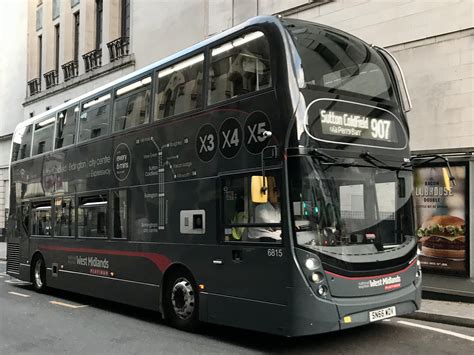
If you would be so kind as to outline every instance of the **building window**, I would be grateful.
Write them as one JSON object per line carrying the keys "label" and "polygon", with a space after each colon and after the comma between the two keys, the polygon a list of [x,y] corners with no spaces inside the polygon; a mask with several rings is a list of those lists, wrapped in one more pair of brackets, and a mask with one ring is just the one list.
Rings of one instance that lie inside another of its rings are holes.
{"label": "building window", "polygon": [[248,93],[258,91],[270,87],[271,83],[269,45],[263,33],[258,31],[245,35],[211,50],[211,61],[209,77],[208,103],[212,104]]}
{"label": "building window", "polygon": [[107,238],[107,207],[108,203],[106,194],[101,194],[101,195],[82,197],[79,198],[78,209],[78,237]]}
{"label": "building window", "polygon": [[121,3],[121,37],[130,37],[130,0],[122,0]]}
{"label": "building window", "polygon": [[71,8],[72,8],[79,4],[80,2],[80,0],[71,0]]}
{"label": "building window", "polygon": [[53,0],[52,9],[52,19],[54,20],[60,16],[60,0]]}
{"label": "building window", "polygon": [[42,42],[42,35],[38,36],[38,77],[41,83],[42,71],[42,57],[43,53]]}
{"label": "building window", "polygon": [[102,40],[103,20],[103,0],[96,0],[96,49],[100,49],[102,44]]}
{"label": "building window", "polygon": [[58,23],[55,27],[55,66],[56,74],[60,73],[59,72],[59,60],[60,48],[60,27]]}
{"label": "building window", "polygon": [[140,80],[139,80],[117,90],[115,94],[114,107],[114,119],[113,128],[114,132],[134,127],[149,122],[150,116],[151,81],[151,77],[149,76]]}
{"label": "building window", "polygon": [[43,7],[38,7],[36,11],[36,31],[38,31],[42,29],[43,19]]}
{"label": "building window", "polygon": [[54,236],[75,236],[75,207],[74,198],[70,197],[61,197],[55,199],[55,215]]}
{"label": "building window", "polygon": [[157,73],[157,87],[155,101],[155,120],[194,110],[201,106],[202,90],[202,80],[204,55],[202,54],[188,59],[162,70]]}
{"label": "building window", "polygon": [[79,37],[80,31],[79,33],[80,27],[80,15],[79,11],[75,13],[74,14],[74,60],[77,64],[78,63],[79,57]]}

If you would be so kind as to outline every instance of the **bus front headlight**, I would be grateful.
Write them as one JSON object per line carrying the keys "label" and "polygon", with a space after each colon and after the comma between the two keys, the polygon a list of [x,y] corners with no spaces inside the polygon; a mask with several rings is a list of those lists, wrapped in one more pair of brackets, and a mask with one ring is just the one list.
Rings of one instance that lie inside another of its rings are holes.
{"label": "bus front headlight", "polygon": [[320,264],[316,259],[312,258],[307,258],[305,262],[305,266],[308,270],[313,271],[317,269],[320,265]]}

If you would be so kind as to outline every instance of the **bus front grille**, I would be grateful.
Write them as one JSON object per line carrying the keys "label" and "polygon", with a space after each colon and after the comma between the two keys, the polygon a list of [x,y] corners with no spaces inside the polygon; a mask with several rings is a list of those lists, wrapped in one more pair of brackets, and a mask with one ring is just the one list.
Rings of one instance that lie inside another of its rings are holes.
{"label": "bus front grille", "polygon": [[20,246],[19,244],[7,243],[7,272],[18,273],[19,273],[20,267]]}

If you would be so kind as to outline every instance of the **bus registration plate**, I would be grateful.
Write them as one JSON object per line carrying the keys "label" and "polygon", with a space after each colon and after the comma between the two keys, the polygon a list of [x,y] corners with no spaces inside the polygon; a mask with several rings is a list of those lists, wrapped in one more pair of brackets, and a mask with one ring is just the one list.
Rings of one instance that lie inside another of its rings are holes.
{"label": "bus registration plate", "polygon": [[393,306],[369,312],[369,318],[370,322],[372,322],[392,317],[396,316],[396,308],[397,307]]}

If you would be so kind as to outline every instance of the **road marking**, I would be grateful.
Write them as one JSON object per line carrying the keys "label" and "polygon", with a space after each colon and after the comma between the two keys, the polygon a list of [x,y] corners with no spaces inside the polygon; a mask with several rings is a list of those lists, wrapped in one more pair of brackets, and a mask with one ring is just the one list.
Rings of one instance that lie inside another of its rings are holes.
{"label": "road marking", "polygon": [[384,319],[381,321],[386,322],[391,322],[391,320],[389,319]]}
{"label": "road marking", "polygon": [[57,301],[50,301],[48,302],[55,305],[59,305],[61,306],[75,309],[80,308],[87,307],[87,305],[74,305]]}
{"label": "road marking", "polygon": [[0,275],[0,278],[4,278],[4,276],[2,275]]}
{"label": "road marking", "polygon": [[425,329],[454,336],[460,338],[468,340],[474,342],[474,336],[470,336],[451,331],[432,327],[424,325],[409,322],[403,321],[398,321],[396,322],[402,324],[406,325]]}
{"label": "road marking", "polygon": [[7,292],[10,294],[23,297],[30,297],[32,296],[20,293],[9,291],[11,292]]}
{"label": "road marking", "polygon": [[19,280],[5,280],[4,282],[9,284],[20,285],[27,285],[30,283],[28,282],[27,282]]}

